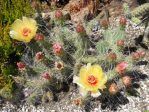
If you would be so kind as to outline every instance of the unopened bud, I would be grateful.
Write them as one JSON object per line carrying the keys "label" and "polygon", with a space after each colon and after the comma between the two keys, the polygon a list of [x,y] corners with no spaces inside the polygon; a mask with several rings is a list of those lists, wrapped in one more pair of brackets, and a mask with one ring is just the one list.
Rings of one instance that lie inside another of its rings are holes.
{"label": "unopened bud", "polygon": [[135,60],[139,60],[140,58],[140,54],[138,52],[134,52],[133,54],[132,52],[132,59]]}
{"label": "unopened bud", "polygon": [[26,68],[26,64],[22,62],[17,62],[17,66],[19,70],[25,70]]}
{"label": "unopened bud", "polygon": [[50,80],[51,78],[50,74],[47,72],[46,72],[42,74],[42,77],[47,80]]}
{"label": "unopened bud", "polygon": [[120,73],[118,74],[123,74],[128,66],[128,62],[122,62],[118,64],[117,63],[115,70],[116,68],[116,72]]}
{"label": "unopened bud", "polygon": [[125,86],[130,86],[132,81],[132,80],[129,76],[126,76],[122,77],[122,80]]}
{"label": "unopened bud", "polygon": [[53,49],[54,54],[59,55],[61,55],[63,51],[63,49],[61,45],[59,45],[61,44],[57,42],[55,43],[54,43],[52,47]]}
{"label": "unopened bud", "polygon": [[123,47],[125,43],[124,40],[118,40],[117,42],[117,46],[122,47]]}
{"label": "unopened bud", "polygon": [[44,39],[44,35],[40,33],[37,33],[35,37],[35,40],[38,41],[43,41]]}
{"label": "unopened bud", "polygon": [[112,83],[109,88],[109,90],[110,94],[114,95],[115,94],[119,91],[118,86],[114,83]]}
{"label": "unopened bud", "polygon": [[125,26],[127,22],[127,20],[125,16],[121,16],[120,19],[119,23],[120,21],[120,25]]}
{"label": "unopened bud", "polygon": [[85,29],[84,29],[83,25],[79,24],[76,26],[76,32],[79,33],[85,33]]}
{"label": "unopened bud", "polygon": [[55,18],[58,19],[62,19],[63,18],[63,14],[61,10],[56,10],[55,14]]}

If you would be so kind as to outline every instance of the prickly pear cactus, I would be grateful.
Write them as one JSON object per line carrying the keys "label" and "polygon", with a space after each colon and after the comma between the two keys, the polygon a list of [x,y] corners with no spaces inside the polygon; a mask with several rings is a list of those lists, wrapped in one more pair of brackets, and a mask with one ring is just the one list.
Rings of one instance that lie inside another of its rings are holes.
{"label": "prickly pear cactus", "polygon": [[126,37],[127,35],[125,31],[127,27],[127,18],[123,16],[118,18],[118,22],[115,21],[114,25],[105,20],[98,21],[100,20],[95,19],[89,22],[80,23],[76,24],[71,22],[70,20],[66,20],[65,15],[62,10],[57,10],[43,17],[39,14],[36,18],[36,20],[29,18],[25,17],[21,20],[16,20],[12,26],[10,31],[11,37],[17,40],[22,41],[26,44],[26,49],[23,56],[21,61],[17,63],[18,68],[23,78],[23,86],[25,87],[24,91],[26,100],[34,104],[42,103],[46,103],[48,101],[55,100],[58,93],[63,91],[64,92],[69,91],[70,86],[76,86],[73,84],[78,84],[79,92],[82,100],[86,100],[87,97],[104,97],[108,96],[112,97],[118,94],[123,93],[128,93],[133,84],[134,72],[134,70],[137,74],[137,70],[135,69],[136,63],[144,57],[145,52],[141,50],[137,50],[132,52],[129,48]]}

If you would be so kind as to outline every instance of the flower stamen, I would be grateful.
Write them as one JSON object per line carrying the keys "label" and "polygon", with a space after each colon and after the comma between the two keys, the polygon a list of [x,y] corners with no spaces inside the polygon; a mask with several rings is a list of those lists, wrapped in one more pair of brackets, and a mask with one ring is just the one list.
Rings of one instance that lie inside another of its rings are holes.
{"label": "flower stamen", "polygon": [[31,29],[25,27],[24,29],[23,27],[22,34],[22,35],[26,37],[31,33]]}
{"label": "flower stamen", "polygon": [[97,82],[97,78],[92,75],[88,76],[88,79],[87,80],[90,85],[94,85],[97,84],[98,80]]}

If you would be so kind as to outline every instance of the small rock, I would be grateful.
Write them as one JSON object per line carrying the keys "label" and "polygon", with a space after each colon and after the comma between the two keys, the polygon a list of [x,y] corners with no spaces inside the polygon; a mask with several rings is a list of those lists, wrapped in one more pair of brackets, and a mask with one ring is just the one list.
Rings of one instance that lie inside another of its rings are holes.
{"label": "small rock", "polygon": [[0,104],[1,106],[4,102],[4,99],[0,96]]}

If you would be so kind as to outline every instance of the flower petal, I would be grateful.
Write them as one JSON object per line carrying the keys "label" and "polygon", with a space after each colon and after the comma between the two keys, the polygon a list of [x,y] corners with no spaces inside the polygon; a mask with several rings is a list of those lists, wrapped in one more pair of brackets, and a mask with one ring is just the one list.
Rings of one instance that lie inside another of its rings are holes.
{"label": "flower petal", "polygon": [[20,29],[22,29],[24,25],[23,23],[20,19],[16,19],[12,25],[11,26],[11,30],[13,30],[17,32],[20,32]]}
{"label": "flower petal", "polygon": [[19,40],[20,41],[24,41],[24,42],[26,41],[21,38],[20,37],[19,33],[13,30],[12,29],[9,33],[10,37],[13,39]]}
{"label": "flower petal", "polygon": [[80,87],[79,92],[80,90],[80,94],[84,97],[86,97],[88,93],[89,92],[85,89]]}
{"label": "flower petal", "polygon": [[92,91],[91,94],[92,97],[97,97],[101,95],[101,94],[98,90],[96,91]]}
{"label": "flower petal", "polygon": [[81,88],[85,88],[81,83],[79,77],[75,76],[73,78],[73,83],[75,83],[81,87]]}
{"label": "flower petal", "polygon": [[99,85],[99,89],[103,90],[104,89],[106,88],[105,84],[107,81],[107,76],[105,75],[103,79],[101,81]]}
{"label": "flower petal", "polygon": [[88,69],[90,69],[91,65],[91,63],[88,63],[86,67]]}

